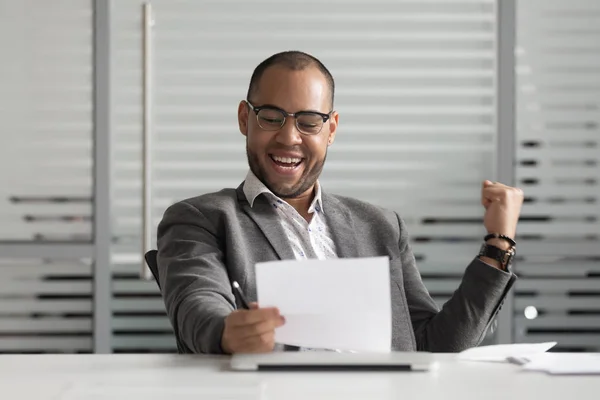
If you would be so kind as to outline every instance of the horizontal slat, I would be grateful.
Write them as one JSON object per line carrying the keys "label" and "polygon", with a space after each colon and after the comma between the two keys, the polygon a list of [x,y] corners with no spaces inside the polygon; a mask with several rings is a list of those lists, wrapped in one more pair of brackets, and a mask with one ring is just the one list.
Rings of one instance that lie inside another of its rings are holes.
{"label": "horizontal slat", "polygon": [[456,260],[444,262],[440,262],[423,260],[417,262],[417,266],[424,279],[429,275],[437,275],[442,274],[458,278],[462,277],[468,264],[476,257],[476,253],[473,253],[473,258],[465,257],[461,260]]}
{"label": "horizontal slat", "polygon": [[447,294],[451,294],[459,287],[461,280],[457,279],[424,279],[424,283],[427,289],[430,293],[441,294],[439,293]]}
{"label": "horizontal slat", "polygon": [[515,309],[518,313],[522,313],[525,308],[529,306],[534,306],[539,310],[558,311],[581,310],[586,311],[592,311],[600,313],[600,296],[580,296],[571,298],[562,296],[558,296],[542,295],[544,296],[526,297],[521,297],[517,296],[515,300]]}
{"label": "horizontal slat", "polygon": [[[553,217],[577,216],[588,215],[600,215],[600,201],[596,204],[586,204],[581,202],[571,201],[571,202],[552,204],[538,202],[531,204],[524,204],[522,208],[521,215],[530,217],[551,215]],[[527,196],[530,194],[526,193],[524,194]]]}
{"label": "horizontal slat", "polygon": [[565,153],[565,150],[561,148],[519,148],[516,153],[517,157],[530,159],[531,158],[545,161],[570,159],[574,160],[589,159],[598,159],[598,149],[591,147],[586,148],[582,147],[571,153]]}
{"label": "horizontal slat", "polygon": [[536,264],[525,262],[517,262],[517,268],[518,274],[533,277],[545,277],[549,278],[556,277],[576,277],[585,278],[592,273],[600,276],[600,263],[596,262],[568,262],[567,261],[554,263],[548,262]]}
{"label": "horizontal slat", "polygon": [[534,319],[527,319],[523,317],[516,317],[515,322],[516,326],[522,331],[529,328],[544,329],[544,328],[553,329],[600,329],[600,316],[569,316],[566,315],[562,316],[539,316]]}
{"label": "horizontal slat", "polygon": [[68,258],[72,259],[81,258],[91,258],[93,253],[93,246],[87,243],[77,244],[49,243],[0,243],[0,253],[3,258],[42,258],[55,259]]}
{"label": "horizontal slat", "polygon": [[62,281],[24,280],[14,280],[7,282],[0,282],[0,296],[9,295],[27,297],[37,295],[62,295],[67,296],[82,295],[91,296],[92,292],[92,283],[89,281],[74,281],[66,280]]}
{"label": "horizontal slat", "polygon": [[84,332],[90,333],[92,330],[92,322],[91,318],[55,318],[49,317],[36,319],[32,319],[24,317],[20,318],[12,317],[0,317],[0,334],[5,335],[8,333],[36,333],[42,335],[45,333],[59,333]]}
{"label": "horizontal slat", "polygon": [[91,313],[92,309],[92,304],[91,300],[85,299],[62,300],[40,299],[32,299],[28,300],[22,299],[12,299],[9,301],[4,301],[0,302],[0,313],[4,314],[19,315],[25,315],[33,313],[61,314],[68,313]]}
{"label": "horizontal slat", "polygon": [[[518,250],[520,256],[544,256],[547,258],[559,256],[571,256],[576,255],[580,257],[591,256],[600,256],[600,247],[596,241],[589,242],[563,243],[541,242],[531,242],[521,243]],[[472,254],[476,249],[470,244],[466,245],[460,244],[429,244],[415,243],[412,249],[417,253],[437,255],[445,255],[449,261],[455,258],[451,254]]]}
{"label": "horizontal slat", "polygon": [[153,294],[160,295],[157,284],[153,281],[137,280],[122,280],[113,278],[113,282],[112,289],[114,295],[125,294],[131,295],[136,294],[146,294],[144,295]]}
{"label": "horizontal slat", "polygon": [[39,336],[37,337],[20,337],[16,338],[4,337],[0,337],[0,351],[30,351],[67,352],[71,351],[86,352],[92,351],[92,341],[91,337],[73,336],[49,337]]}
{"label": "horizontal slat", "polygon": [[[600,296],[600,278],[596,279],[530,279],[518,280],[516,284],[516,290],[525,291],[535,291],[547,294],[553,293],[582,292],[597,292]],[[600,297],[598,301],[600,304]]]}
{"label": "horizontal slat", "polygon": [[165,312],[165,304],[161,298],[149,298],[145,299],[135,298],[113,298],[111,304],[111,308],[113,312],[125,312],[129,313],[142,312]]}
{"label": "horizontal slat", "polygon": [[548,197],[585,198],[596,198],[598,195],[598,186],[581,183],[575,184],[557,184],[556,182],[548,181],[549,182],[544,182],[534,185],[528,185],[521,183],[520,186],[527,195],[536,198],[541,197],[543,198]]}
{"label": "horizontal slat", "polygon": [[166,330],[171,331],[172,327],[167,317],[166,316],[160,317],[126,317],[114,316],[111,321],[113,330],[122,331],[140,332],[149,331]]}
{"label": "horizontal slat", "polygon": [[600,341],[597,334],[563,334],[553,333],[551,334],[537,334],[517,335],[516,340],[517,342],[530,343],[535,343],[555,341],[559,344],[556,345],[559,347],[572,346],[570,347],[579,346],[593,348],[600,346]]}
{"label": "horizontal slat", "polygon": [[597,222],[587,222],[582,221],[578,222],[561,222],[555,221],[538,223],[525,221],[520,223],[519,222],[518,231],[520,235],[533,234],[539,234],[548,237],[557,236],[580,236],[588,234],[594,235],[599,234],[599,226]]}
{"label": "horizontal slat", "polygon": [[150,335],[138,334],[133,336],[126,335],[113,335],[111,341],[113,350],[130,350],[130,351],[151,349],[162,350],[176,349],[176,342],[174,336],[171,334],[164,334]]}
{"label": "horizontal slat", "polygon": [[[553,168],[543,165],[538,168],[517,172],[517,181],[534,178],[544,182],[556,182],[576,179],[581,180],[585,179],[596,180],[600,174],[600,166],[584,166],[583,163],[586,158],[582,158],[577,164],[568,167],[562,166],[556,166]],[[599,208],[600,210],[600,206],[595,206]]]}
{"label": "horizontal slat", "polygon": [[62,277],[66,277],[70,278],[75,277],[80,279],[83,278],[88,277],[92,280],[92,273],[89,265],[79,265],[75,264],[71,265],[57,263],[45,265],[21,263],[17,262],[5,263],[0,263],[0,275],[2,275],[4,280],[21,279],[33,279],[45,277],[51,277],[54,279],[58,279]]}
{"label": "horizontal slat", "polygon": [[[399,60],[424,62],[442,60],[454,61],[485,61],[489,62],[494,59],[495,54],[492,48],[467,51],[451,50],[441,47],[432,50],[424,49],[411,50],[400,47],[393,52],[378,48],[366,48],[361,51],[361,59],[357,58],[356,53],[351,48],[330,48],[327,53],[329,58],[337,60],[351,60],[355,62],[364,62],[368,59],[381,62]],[[235,60],[247,60],[256,58],[256,50],[243,48],[233,52],[229,49],[221,48],[209,49],[201,47],[191,53],[185,54],[187,60],[200,60],[211,63],[225,63]],[[120,42],[114,43],[114,51],[120,60],[129,61],[126,65],[129,70],[141,70],[141,66],[135,63],[139,50],[135,45],[141,40],[140,30],[128,29],[128,34],[119,35]],[[169,65],[169,58],[161,54],[155,54],[156,60],[160,60],[161,65]],[[342,94],[356,89],[348,87],[336,89],[336,92]],[[197,90],[189,88],[189,92],[198,94]],[[388,88],[387,90],[403,90],[403,88]],[[159,88],[165,93],[171,88]],[[375,90],[386,90],[385,88],[375,88]],[[429,67],[436,67],[430,62],[429,62]],[[177,47],[169,51],[178,51]],[[369,88],[360,88],[360,90],[369,90]],[[133,89],[134,85],[127,86]],[[115,29],[121,29],[118,25]],[[237,91],[229,94],[237,94]],[[230,18],[233,13],[229,13]]]}

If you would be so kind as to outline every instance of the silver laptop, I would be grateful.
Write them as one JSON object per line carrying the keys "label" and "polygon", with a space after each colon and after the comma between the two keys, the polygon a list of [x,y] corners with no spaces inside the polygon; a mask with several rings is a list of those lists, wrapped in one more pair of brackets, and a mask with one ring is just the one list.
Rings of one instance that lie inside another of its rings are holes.
{"label": "silver laptop", "polygon": [[260,354],[234,354],[231,358],[230,365],[233,370],[242,371],[366,371],[428,371],[438,366],[432,354],[425,352],[401,352],[379,353],[342,353],[326,351],[308,351],[306,352],[279,352]]}

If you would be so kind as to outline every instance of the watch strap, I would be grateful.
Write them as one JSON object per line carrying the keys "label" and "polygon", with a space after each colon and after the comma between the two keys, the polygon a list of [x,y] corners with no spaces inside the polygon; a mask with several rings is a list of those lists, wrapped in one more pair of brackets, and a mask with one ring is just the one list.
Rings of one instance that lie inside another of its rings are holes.
{"label": "watch strap", "polygon": [[514,247],[506,251],[499,248],[490,244],[484,243],[481,247],[478,257],[487,257],[498,261],[501,265],[502,270],[509,271],[511,263],[515,253],[515,249]]}

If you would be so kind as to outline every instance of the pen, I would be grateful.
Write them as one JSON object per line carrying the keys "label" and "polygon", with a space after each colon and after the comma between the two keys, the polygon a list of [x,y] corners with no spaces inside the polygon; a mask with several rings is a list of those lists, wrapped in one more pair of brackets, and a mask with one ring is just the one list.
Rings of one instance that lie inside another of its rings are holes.
{"label": "pen", "polygon": [[234,292],[242,303],[243,308],[248,309],[250,309],[249,305],[237,281],[232,281],[232,285]]}
{"label": "pen", "polygon": [[510,363],[513,364],[520,365],[524,365],[530,361],[530,360],[525,357],[508,356],[506,360]]}

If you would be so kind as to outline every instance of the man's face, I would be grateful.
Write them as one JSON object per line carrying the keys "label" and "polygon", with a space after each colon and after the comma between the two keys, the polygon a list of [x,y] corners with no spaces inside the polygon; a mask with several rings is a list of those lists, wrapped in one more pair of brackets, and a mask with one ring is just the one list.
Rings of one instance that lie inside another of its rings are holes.
{"label": "man's face", "polygon": [[[258,122],[256,114],[244,100],[238,107],[238,120],[241,133],[246,136],[248,162],[253,173],[277,196],[283,198],[293,198],[311,192],[322,170],[325,160],[328,146],[333,143],[338,122],[338,115],[334,111],[328,121],[324,122],[320,132],[313,135],[305,135],[297,129],[295,119],[287,115],[284,125],[276,130],[263,129]],[[315,111],[325,114],[331,112],[330,95],[326,79],[316,67],[309,67],[300,71],[294,71],[278,66],[272,66],[265,71],[259,82],[258,89],[249,100],[256,107],[271,105],[292,114],[301,111]],[[261,119],[261,125],[266,126],[271,120]]]}

